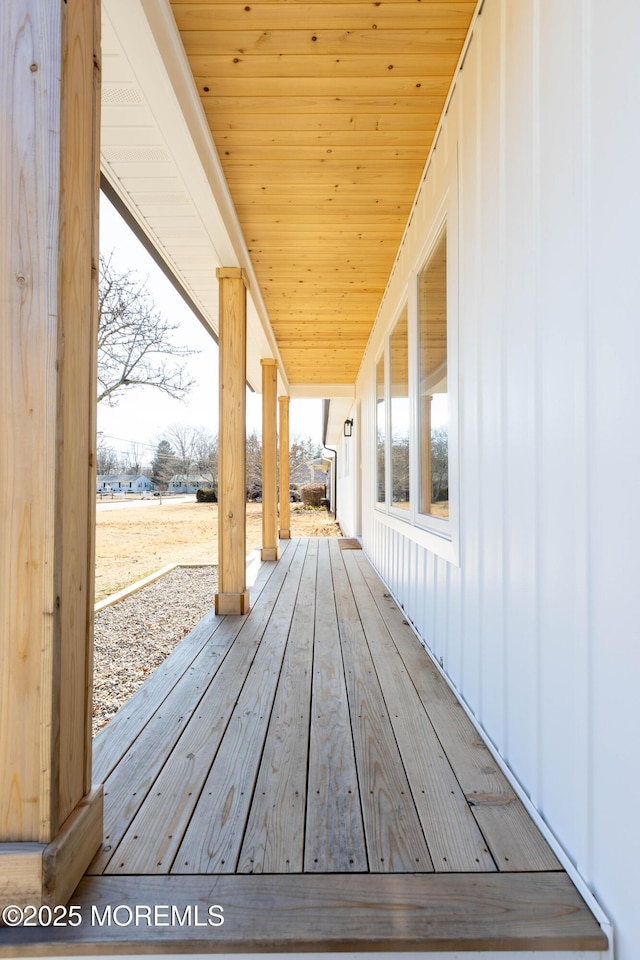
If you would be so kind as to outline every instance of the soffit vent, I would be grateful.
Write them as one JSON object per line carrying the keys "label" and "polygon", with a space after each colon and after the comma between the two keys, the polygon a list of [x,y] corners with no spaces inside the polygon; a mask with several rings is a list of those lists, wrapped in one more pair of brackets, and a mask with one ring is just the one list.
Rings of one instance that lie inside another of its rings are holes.
{"label": "soffit vent", "polygon": [[106,84],[102,86],[101,97],[102,103],[106,105],[139,105],[143,103],[143,99],[139,91],[134,86],[115,86]]}

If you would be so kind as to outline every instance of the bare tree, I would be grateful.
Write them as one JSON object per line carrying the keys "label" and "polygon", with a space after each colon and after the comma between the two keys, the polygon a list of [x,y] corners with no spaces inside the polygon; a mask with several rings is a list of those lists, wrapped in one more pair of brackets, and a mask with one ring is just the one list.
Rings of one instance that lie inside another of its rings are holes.
{"label": "bare tree", "polygon": [[162,316],[147,289],[146,280],[139,278],[134,271],[118,272],[112,262],[113,254],[108,257],[100,256],[98,357],[98,402],[106,401],[110,405],[116,405],[123,390],[128,387],[141,386],[153,386],[177,399],[184,399],[195,381],[187,375],[185,363],[179,363],[176,359],[192,355],[198,351],[175,345],[170,336],[179,327]]}
{"label": "bare tree", "polygon": [[193,462],[195,458],[195,451],[198,432],[195,428],[182,423],[174,423],[165,429],[162,435],[164,439],[168,440],[175,452],[178,472],[185,474],[192,472],[193,468]]}
{"label": "bare tree", "polygon": [[139,443],[131,442],[128,450],[122,453],[121,464],[125,473],[138,476],[143,472],[143,467],[145,460],[148,460],[148,455],[144,448]]}
{"label": "bare tree", "polygon": [[119,469],[119,463],[118,456],[115,450],[105,442],[104,438],[99,433],[97,443],[97,450],[96,467],[98,475],[102,475],[114,473]]}
{"label": "bare tree", "polygon": [[203,428],[196,430],[193,447],[193,464],[198,473],[207,478],[216,489],[217,487],[218,465],[218,437]]}
{"label": "bare tree", "polygon": [[322,452],[321,445],[315,442],[308,436],[305,440],[296,434],[291,437],[289,454],[290,470],[290,483],[295,484],[305,484],[313,481],[313,470],[310,464],[313,460],[320,457]]}

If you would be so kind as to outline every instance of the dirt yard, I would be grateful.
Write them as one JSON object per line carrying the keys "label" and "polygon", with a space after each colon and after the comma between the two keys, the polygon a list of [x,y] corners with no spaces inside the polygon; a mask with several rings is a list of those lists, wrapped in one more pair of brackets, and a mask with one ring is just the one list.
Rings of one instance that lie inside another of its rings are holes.
{"label": "dirt yard", "polygon": [[[96,563],[96,602],[171,563],[217,563],[217,504],[173,503],[164,497],[162,503],[155,502],[147,506],[97,512]],[[305,508],[298,504],[291,504],[291,536],[337,536],[339,531],[332,517],[323,509]],[[261,546],[262,504],[248,503],[247,508],[247,552]]]}

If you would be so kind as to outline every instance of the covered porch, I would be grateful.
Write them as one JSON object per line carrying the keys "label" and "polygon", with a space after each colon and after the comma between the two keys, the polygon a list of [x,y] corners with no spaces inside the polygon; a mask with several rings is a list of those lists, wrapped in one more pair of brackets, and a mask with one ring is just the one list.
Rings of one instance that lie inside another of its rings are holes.
{"label": "covered porch", "polygon": [[[201,952],[349,950],[488,951],[605,951],[606,938],[453,694],[354,539],[294,539],[281,542],[281,560],[262,563],[251,589],[251,612],[241,617],[208,614],[98,736],[94,748],[94,781],[104,784],[104,841],[69,903],[82,907],[82,925],[0,931],[0,956],[93,952]],[[176,911],[187,923],[171,922],[166,911]]]}

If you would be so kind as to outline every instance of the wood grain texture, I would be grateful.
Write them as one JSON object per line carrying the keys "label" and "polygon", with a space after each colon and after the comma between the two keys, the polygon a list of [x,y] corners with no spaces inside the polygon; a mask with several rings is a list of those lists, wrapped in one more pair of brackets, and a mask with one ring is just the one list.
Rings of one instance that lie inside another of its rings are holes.
{"label": "wood grain texture", "polygon": [[219,285],[219,401],[220,423],[219,444],[218,523],[219,565],[218,575],[219,591],[216,597],[216,613],[248,613],[248,595],[246,589],[246,490],[245,470],[246,398],[246,279],[243,272],[236,268],[217,269]]}
{"label": "wood grain texture", "polygon": [[392,873],[433,871],[433,866],[411,793],[383,694],[379,683],[337,541],[332,540],[329,544],[338,622],[352,725],[356,763],[370,871]]}
{"label": "wood grain texture", "polygon": [[263,560],[278,560],[277,467],[277,365],[274,359],[261,359],[262,371],[262,537],[263,541],[261,556]]}
{"label": "wood grain texture", "polygon": [[[351,307],[349,317],[361,319],[371,330],[473,13],[473,3],[262,3],[239,5],[203,0],[186,4],[173,0],[172,9],[244,233],[270,316],[275,308],[288,318],[311,322],[316,299],[310,287],[294,302],[289,296],[297,280],[306,276],[318,283],[331,272],[345,294],[354,273],[361,287],[376,278],[378,288],[363,304]],[[337,369],[332,356],[318,354],[309,365],[296,364],[296,350],[283,330],[276,335],[289,382],[354,382],[364,351],[364,342],[343,353],[341,369]],[[386,218],[375,224],[393,226],[388,236],[350,238],[339,230],[348,221],[359,229],[377,209]],[[323,341],[333,343],[340,328],[340,317],[328,317],[323,324]],[[307,206],[304,228],[291,206]],[[335,253],[335,263],[329,268],[322,255],[327,249]],[[291,255],[298,256],[292,272],[279,273],[279,265],[291,269]],[[364,255],[359,262],[349,260],[355,246]],[[271,236],[274,219],[278,220],[277,236]],[[382,212],[392,199],[396,209]],[[325,246],[323,232],[330,234]]]}
{"label": "wood grain texture", "polygon": [[235,642],[199,702],[176,746],[169,756],[158,747],[166,761],[146,799],[114,853],[106,870],[110,873],[165,873],[170,870],[231,717],[248,671],[256,654],[287,574],[295,550],[288,550],[274,571],[261,595],[260,602],[245,619]]}
{"label": "wood grain texture", "polygon": [[318,542],[314,539],[309,542],[278,688],[238,865],[238,873],[302,873],[303,863],[310,711]]}
{"label": "wood grain texture", "polygon": [[298,541],[285,580],[232,714],[223,739],[202,789],[201,795],[175,859],[171,873],[235,873],[276,689],[289,633],[306,553],[306,541]]}
{"label": "wood grain texture", "polygon": [[560,864],[501,771],[452,691],[439,675],[435,667],[425,653],[403,615],[374,572],[363,555],[356,560],[374,601],[391,634],[413,683],[477,821],[500,871],[559,870]]}
{"label": "wood grain texture", "polygon": [[290,539],[290,463],[289,408],[290,399],[287,395],[278,397],[279,423],[278,435],[279,465],[279,539]]}
{"label": "wood grain texture", "polygon": [[88,869],[88,873],[102,873],[107,867],[130,824],[144,802],[163,767],[166,755],[173,749],[233,644],[244,622],[244,618],[230,617],[224,619],[220,627],[212,636],[210,627],[206,632],[208,639],[198,655],[180,676],[181,683],[176,683],[166,697],[157,707],[133,743],[128,748],[125,756],[105,782],[105,798],[104,837],[101,847]]}
{"label": "wood grain texture", "polygon": [[53,842],[44,848],[42,862],[43,889],[41,899],[43,903],[51,906],[66,904],[82,877],[95,852],[101,844],[103,832],[103,789],[101,785],[96,788],[79,803],[67,820]]}
{"label": "wood grain texture", "polygon": [[[0,212],[1,249],[0,288],[4,315],[0,330],[0,432],[5,466],[0,495],[4,531],[0,541],[0,633],[2,673],[0,677],[0,734],[2,742],[0,773],[0,841],[49,841],[55,828],[57,771],[53,769],[54,653],[55,635],[54,594],[56,434],[58,243],[60,148],[57,136],[47,137],[46,130],[59,130],[61,42],[60,12],[57,6],[48,19],[43,3],[35,1],[1,6],[0,15],[3,69],[0,94],[2,126]],[[40,78],[29,72],[31,62],[43,63]]]}
{"label": "wood grain texture", "polygon": [[327,29],[346,31],[362,29],[364,24],[372,30],[384,28],[394,32],[419,28],[426,32],[436,29],[466,29],[475,4],[474,0],[462,0],[458,2],[423,3],[417,14],[415,4],[407,1],[381,4],[373,9],[371,5],[346,1],[329,3],[297,2],[277,3],[259,2],[244,6],[239,12],[237,4],[217,3],[213,16],[210,4],[199,2],[185,2],[174,0],[172,8],[181,32],[196,31],[261,30],[304,30],[309,37]]}
{"label": "wood grain texture", "polygon": [[[195,655],[179,658],[179,676],[169,672],[153,712],[147,699],[141,704],[142,726],[114,725],[113,737],[127,737],[127,747],[104,751],[104,756],[121,757],[105,785],[107,837],[90,870],[107,875],[221,875],[229,873],[384,873],[459,872],[483,879],[499,871],[552,874],[560,868],[553,856],[545,858],[546,845],[498,770],[461,709],[437,673],[360,550],[342,551],[339,540],[284,541],[281,562],[262,565],[263,586],[248,617],[225,617]],[[483,833],[492,841],[488,853]]]}
{"label": "wood grain texture", "polygon": [[62,71],[60,222],[58,401],[56,512],[56,595],[59,600],[59,715],[54,719],[53,730],[58,726],[60,747],[57,828],[66,820],[85,794],[90,766],[93,674],[93,638],[97,357],[98,302],[97,295],[98,255],[100,60],[100,4],[95,0],[61,7],[63,36]]}
{"label": "wood grain texture", "polygon": [[211,640],[217,645],[215,633],[224,621],[211,613],[204,617],[179,645],[167,659],[154,670],[144,683],[105,726],[98,732],[94,741],[93,775],[95,782],[105,782],[117,764],[143,730],[204,647]]}
{"label": "wood grain texture", "polygon": [[90,916],[94,905],[101,917],[109,905],[142,903],[150,906],[172,904],[183,914],[187,905],[199,905],[201,922],[210,903],[223,905],[225,922],[222,926],[195,925],[193,921],[187,926],[100,925],[84,923],[77,927],[0,929],[0,957],[56,955],[77,948],[113,954],[138,952],[161,953],[190,952],[239,953],[331,951],[436,951],[607,950],[607,940],[565,874],[484,875],[481,879],[464,875],[352,876],[112,877],[89,878],[81,883],[72,901]]}
{"label": "wood grain texture", "polygon": [[0,909],[8,905],[24,906],[38,902],[41,896],[43,885],[43,856],[45,845],[33,842],[0,844]]}
{"label": "wood grain texture", "polygon": [[403,756],[408,777],[436,871],[494,871],[496,867],[446,755],[425,713],[409,674],[400,658],[361,574],[362,552],[355,551],[343,555],[345,565],[386,701],[394,707],[390,710],[391,722]]}
{"label": "wood grain texture", "polygon": [[327,542],[319,541],[316,606],[307,808],[304,868],[306,872],[355,872],[368,870],[366,846],[359,800],[358,783],[342,658],[337,627],[337,620]]}
{"label": "wood grain texture", "polygon": [[[189,633],[162,664],[157,667],[137,691],[96,736],[93,746],[93,776],[96,783],[104,782],[117,764],[162,705],[177,683],[187,672],[206,644],[211,640],[215,648],[220,644],[215,634],[226,621],[210,611]],[[274,570],[274,566],[262,564],[251,589],[252,602],[256,602]],[[242,622],[238,621],[237,630],[241,628]]]}
{"label": "wood grain texture", "polygon": [[0,335],[0,435],[5,463],[0,505],[4,519],[0,550],[0,738],[0,840],[51,842],[86,793],[90,763],[91,657],[95,411],[96,245],[98,81],[99,66],[97,6],[93,0],[68,8],[35,0],[22,0],[2,7],[0,14],[3,72],[0,80],[2,141],[0,292],[4,309]]}

